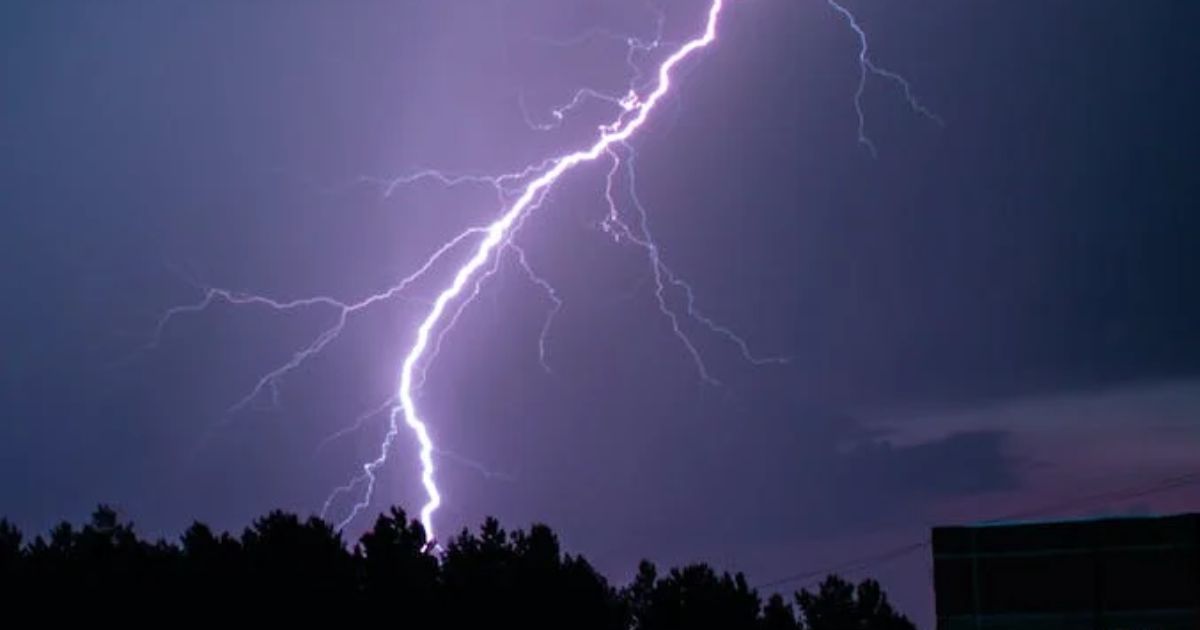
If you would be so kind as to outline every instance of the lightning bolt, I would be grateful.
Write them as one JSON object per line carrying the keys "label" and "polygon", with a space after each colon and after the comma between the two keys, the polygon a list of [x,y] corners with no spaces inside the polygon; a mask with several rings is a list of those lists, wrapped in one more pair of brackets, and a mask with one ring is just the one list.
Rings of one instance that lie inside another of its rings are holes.
{"label": "lightning bolt", "polygon": [[[705,382],[717,384],[684,323],[689,320],[735,345],[747,361],[756,364],[783,363],[786,357],[758,357],[743,338],[699,309],[693,288],[667,265],[650,229],[647,211],[636,191],[636,153],[629,142],[672,88],[672,73],[681,63],[716,41],[718,20],[728,0],[710,0],[703,30],[664,58],[647,80],[638,59],[666,45],[662,40],[663,16],[660,12],[654,39],[623,38],[628,48],[625,60],[633,74],[622,96],[587,88],[577,91],[567,103],[551,110],[549,123],[535,123],[521,101],[526,120],[533,129],[548,131],[564,123],[570,114],[585,102],[593,99],[617,107],[618,113],[609,123],[599,126],[597,139],[589,146],[501,175],[454,174],[428,168],[396,179],[362,177],[358,182],[378,186],[385,197],[401,188],[429,182],[446,187],[487,186],[494,190],[501,210],[491,224],[469,227],[434,250],[416,270],[395,284],[354,302],[323,296],[287,300],[208,287],[200,301],[167,310],[156,324],[151,347],[157,347],[167,326],[176,317],[206,310],[217,303],[268,308],[280,312],[320,308],[332,311],[332,322],[282,364],[262,375],[244,397],[228,409],[227,419],[268,392],[277,403],[280,382],[338,338],[355,314],[379,303],[397,298],[451,254],[466,250],[471,255],[455,267],[449,283],[443,286],[429,305],[404,356],[395,391],[385,402],[359,416],[353,424],[325,438],[317,450],[386,413],[387,425],[375,458],[363,464],[360,473],[332,492],[321,507],[322,518],[330,514],[341,497],[360,493],[336,527],[345,529],[372,501],[378,476],[403,428],[409,431],[417,443],[421,485],[427,497],[419,515],[432,549],[436,547],[435,515],[444,498],[436,480],[435,455],[473,468],[490,478],[505,477],[436,445],[417,404],[417,395],[445,337],[478,296],[485,282],[499,272],[506,253],[532,283],[544,291],[551,305],[537,340],[539,361],[548,372],[547,338],[563,303],[560,293],[532,267],[525,250],[513,241],[527,217],[541,206],[551,188],[580,165],[609,160],[603,195],[608,209],[599,226],[618,244],[629,244],[642,250],[649,267],[655,303]],[[918,102],[904,77],[877,66],[868,55],[867,37],[852,13],[833,0],[826,3],[841,14],[859,38],[860,81],[855,96],[859,141],[875,155],[875,144],[866,136],[862,99],[868,74],[880,76],[901,86],[912,109],[936,122],[941,120]],[[586,36],[620,37],[604,30]],[[625,195],[617,194],[623,182]]]}
{"label": "lightning bolt", "polygon": [[719,323],[699,310],[692,286],[668,267],[650,230],[648,213],[637,192],[635,163],[637,154],[627,142],[620,145],[629,155],[624,161],[626,166],[627,193],[638,218],[638,229],[634,230],[623,220],[614,192],[615,180],[623,161],[615,149],[610,148],[608,152],[612,160],[612,167],[607,173],[604,197],[608,205],[608,213],[600,226],[619,242],[622,238],[645,251],[655,286],[654,296],[659,310],[669,322],[673,332],[690,354],[702,379],[711,384],[720,384],[708,371],[702,355],[682,327],[681,318],[671,306],[668,288],[672,287],[684,293],[686,312],[689,318],[701,324],[711,332],[725,338],[737,346],[746,360],[754,365],[781,364],[788,362],[788,357],[760,357],[752,352],[748,343],[731,329]]}
{"label": "lightning bolt", "polygon": [[878,151],[874,141],[866,134],[866,118],[863,106],[863,100],[869,75],[875,75],[900,86],[907,102],[912,110],[940,126],[944,125],[944,121],[919,101],[909,81],[901,75],[877,65],[869,55],[869,39],[854,14],[836,0],[826,0],[827,4],[843,18],[859,40],[858,62],[859,66],[859,78],[854,97],[854,101],[857,118],[857,130],[858,142],[866,148],[873,157],[878,157]]}
{"label": "lightning bolt", "polygon": [[529,263],[524,249],[514,243],[510,243],[508,247],[516,253],[518,263],[532,283],[544,290],[548,298],[553,304],[546,317],[539,335],[538,346],[539,361],[544,370],[548,373],[551,371],[547,359],[547,338],[555,318],[564,304],[557,290],[546,280],[535,271]]}
{"label": "lightning bolt", "polygon": [[[650,113],[671,88],[671,71],[686,58],[715,41],[717,22],[725,0],[714,0],[709,9],[704,32],[679,48],[660,65],[656,88],[643,98],[631,93],[629,104],[613,123],[602,127],[599,139],[589,148],[556,158],[548,169],[530,181],[510,208],[486,228],[473,256],[457,270],[450,285],[439,293],[431,309],[417,329],[416,338],[401,367],[397,406],[390,419],[391,425],[378,458],[364,465],[364,474],[373,488],[375,471],[386,462],[387,451],[398,430],[397,416],[402,415],[404,422],[415,436],[420,447],[421,480],[428,499],[420,512],[420,520],[430,540],[437,540],[432,518],[443,499],[436,483],[433,456],[434,447],[426,424],[419,414],[413,394],[414,374],[429,346],[432,333],[442,319],[451,302],[457,298],[479,270],[487,263],[497,249],[507,244],[514,230],[530,210],[538,205],[545,192],[568,172],[581,164],[594,161],[606,154],[611,146],[627,141],[644,125]],[[347,521],[354,518],[364,502],[355,505]]]}
{"label": "lightning bolt", "polygon": [[638,58],[657,49],[664,44],[662,37],[666,16],[662,10],[651,7],[656,16],[656,28],[654,38],[647,40],[631,36],[625,36],[603,29],[591,29],[578,36],[565,40],[554,40],[540,39],[542,43],[558,47],[567,47],[577,45],[596,38],[602,38],[623,41],[627,49],[625,61],[631,72],[625,95],[607,93],[591,88],[580,88],[569,101],[550,110],[551,121],[542,123],[535,122],[532,115],[529,111],[523,93],[519,94],[518,101],[527,125],[535,131],[550,131],[561,127],[571,113],[589,101],[593,100],[616,105],[627,111],[632,108],[637,93],[643,89],[642,80],[644,76]]}

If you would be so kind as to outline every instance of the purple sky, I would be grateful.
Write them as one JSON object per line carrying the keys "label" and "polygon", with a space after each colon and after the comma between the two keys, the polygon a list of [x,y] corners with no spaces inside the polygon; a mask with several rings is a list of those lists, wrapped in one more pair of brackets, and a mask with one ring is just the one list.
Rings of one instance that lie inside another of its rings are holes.
{"label": "purple sky", "polygon": [[[1200,439],[1200,301],[1197,297],[1197,45],[1186,29],[1200,17],[1193,3],[848,2],[870,36],[873,60],[904,75],[944,127],[913,113],[892,83],[870,80],[862,101],[877,159],[856,141],[857,39],[823,0],[730,0],[718,43],[681,68],[679,84],[635,141],[637,189],[666,262],[695,287],[698,307],[743,336],[756,352],[793,357],[787,366],[750,366],[724,338],[685,324],[721,386],[706,385],[656,305],[646,253],[603,232],[605,163],[579,169],[558,185],[516,239],[564,302],[546,339],[548,374],[538,362],[538,336],[552,302],[509,260],[444,342],[419,401],[440,447],[441,529],[448,532],[495,514],[512,527],[543,520],[618,581],[643,557],[673,563],[697,559],[748,572],[752,584],[847,563],[927,539],[929,526],[1034,511],[1065,515],[1197,508],[1196,486],[1125,500],[1074,501],[1195,471]],[[439,2],[147,2],[8,2],[0,10],[0,174],[5,350],[0,372],[0,511],[33,532],[109,501],[148,532],[174,536],[193,518],[231,529],[274,507],[312,513],[378,449],[382,420],[318,449],[322,441],[389,396],[414,328],[452,266],[441,268],[398,298],[356,315],[337,341],[240,414],[224,411],[329,324],[335,313],[321,307],[279,315],[261,307],[223,305],[173,320],[154,350],[144,350],[164,309],[199,300],[206,285],[288,299],[321,294],[352,302],[397,282],[453,235],[499,210],[491,189],[418,184],[386,194],[377,182],[428,167],[471,173],[508,172],[587,143],[612,111],[595,103],[553,132],[530,129],[582,86],[620,93],[630,77],[620,36],[653,37],[660,12],[666,46],[698,32],[706,3],[562,0]],[[847,573],[881,577],[902,608],[927,625],[932,615],[928,552],[923,550]],[[372,509],[396,502],[415,512],[423,501],[411,437],[401,433]],[[627,178],[614,189],[631,212]]]}

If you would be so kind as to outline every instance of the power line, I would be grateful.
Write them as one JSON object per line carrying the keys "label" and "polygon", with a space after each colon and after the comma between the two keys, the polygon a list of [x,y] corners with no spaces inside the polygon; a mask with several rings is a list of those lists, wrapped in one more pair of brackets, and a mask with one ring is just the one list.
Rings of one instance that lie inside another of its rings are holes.
{"label": "power line", "polygon": [[846,571],[855,571],[895,559],[922,548],[928,547],[930,543],[926,542],[919,542],[888,550],[877,554],[856,559],[821,569],[799,573],[756,585],[756,589],[767,589],[789,583],[807,580],[820,579],[830,574]]}
{"label": "power line", "polygon": [[[1162,479],[1147,486],[1098,493],[1034,509],[1011,513],[983,522],[1021,519],[1044,515],[1067,509],[1078,509],[1092,506],[1095,501],[1102,501],[1106,504],[1149,496],[1184,487],[1200,484],[1200,471]],[[897,559],[917,550],[929,547],[930,541],[919,541],[886,550],[876,554],[861,557],[821,569],[805,571],[755,585],[755,589],[769,589],[789,583],[818,580],[834,573],[859,570],[878,565]]]}
{"label": "power line", "polygon": [[1092,494],[1072,500],[1006,515],[991,520],[1013,520],[1045,515],[1064,510],[1092,507],[1095,502],[1100,501],[1106,504],[1148,496],[1183,487],[1200,483],[1200,471],[1166,478],[1146,486]]}

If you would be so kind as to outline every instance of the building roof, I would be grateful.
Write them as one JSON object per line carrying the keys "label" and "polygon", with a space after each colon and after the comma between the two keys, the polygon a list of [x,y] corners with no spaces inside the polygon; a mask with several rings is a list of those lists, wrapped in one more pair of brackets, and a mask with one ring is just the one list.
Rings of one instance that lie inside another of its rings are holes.
{"label": "building roof", "polygon": [[1102,548],[1107,549],[1194,548],[1200,545],[1200,512],[1160,516],[1136,516],[1025,522],[993,522],[933,528],[932,538],[934,555],[985,553],[1025,552],[1052,553]]}

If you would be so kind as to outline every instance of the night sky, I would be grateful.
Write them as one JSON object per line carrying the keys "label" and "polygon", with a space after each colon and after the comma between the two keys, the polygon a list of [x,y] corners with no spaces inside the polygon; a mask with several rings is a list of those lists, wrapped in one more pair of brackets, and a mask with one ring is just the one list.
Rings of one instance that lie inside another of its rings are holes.
{"label": "night sky", "polygon": [[[1046,517],[1198,509],[1196,485],[1119,501],[1087,498],[1197,471],[1200,431],[1199,173],[1200,3],[1186,2],[947,0],[847,2],[869,35],[873,61],[906,77],[942,126],[912,111],[895,84],[871,78],[861,101],[877,157],[857,141],[858,39],[823,0],[730,0],[716,44],[682,66],[675,89],[635,140],[637,191],[666,262],[694,286],[698,309],[742,335],[757,354],[789,356],[788,365],[750,365],[727,339],[684,321],[718,385],[707,384],[657,308],[646,253],[603,232],[605,162],[576,170],[555,188],[515,239],[564,302],[545,341],[548,372],[539,364],[538,336],[552,303],[509,259],[445,338],[419,400],[439,447],[440,529],[451,532],[493,514],[512,527],[544,521],[617,582],[627,579],[642,556],[668,563],[702,560],[748,573],[751,584],[828,568],[881,578],[901,608],[926,625],[933,615],[928,549],[880,562],[857,561],[927,539],[929,526],[1035,512]],[[289,312],[223,304],[172,319],[155,344],[157,318],[214,286],[289,299],[319,294],[354,301],[397,282],[458,231],[496,216],[497,200],[490,188],[419,183],[387,193],[382,181],[427,167],[467,173],[510,172],[589,142],[613,110],[593,102],[554,131],[531,130],[582,86],[620,93],[629,78],[623,35],[652,38],[660,6],[665,46],[642,69],[701,28],[706,3],[579,0],[352,2],[28,2],[0,4],[0,213],[3,361],[0,365],[0,512],[33,533],[109,502],[147,534],[175,537],[193,518],[234,529],[275,507],[311,514],[379,448],[383,417],[336,441],[321,442],[388,398],[415,326],[453,267],[444,266],[397,298],[355,315],[337,341],[235,415],[225,411],[330,324],[337,313],[321,306]],[[423,501],[411,435],[400,434],[370,512],[395,502],[415,513]]]}

